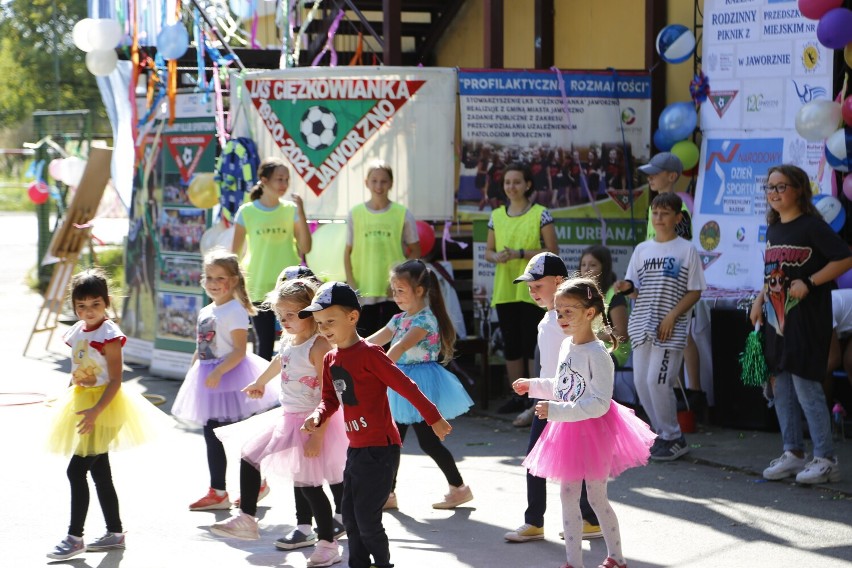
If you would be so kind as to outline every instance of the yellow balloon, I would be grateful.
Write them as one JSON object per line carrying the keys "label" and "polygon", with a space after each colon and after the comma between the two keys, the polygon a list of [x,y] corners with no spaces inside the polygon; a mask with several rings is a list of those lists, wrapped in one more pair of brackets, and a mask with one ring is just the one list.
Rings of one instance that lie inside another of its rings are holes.
{"label": "yellow balloon", "polygon": [[848,67],[852,68],[852,41],[845,46],[843,53],[845,61]]}
{"label": "yellow balloon", "polygon": [[324,281],[345,281],[346,277],[343,261],[343,257],[346,244],[346,223],[324,223],[319,226],[312,236],[312,244],[311,251],[305,256],[308,266],[318,278]]}
{"label": "yellow balloon", "polygon": [[190,183],[188,190],[188,197],[190,202],[196,207],[203,209],[213,208],[219,202],[220,192],[219,188],[214,179],[214,173],[201,173],[195,175]]}

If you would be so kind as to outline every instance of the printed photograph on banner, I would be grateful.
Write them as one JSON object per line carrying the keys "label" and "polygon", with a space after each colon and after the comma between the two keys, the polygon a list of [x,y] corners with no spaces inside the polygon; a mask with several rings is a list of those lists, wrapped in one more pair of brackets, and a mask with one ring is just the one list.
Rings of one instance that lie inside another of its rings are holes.
{"label": "printed photograph on banner", "polygon": [[164,174],[164,183],[162,192],[163,196],[163,205],[167,205],[192,206],[188,196],[188,184],[184,183],[180,175],[175,173]]}
{"label": "printed photograph on banner", "polygon": [[196,291],[201,287],[201,278],[203,274],[202,259],[200,256],[184,256],[164,255],[161,262],[158,277],[158,289],[162,290],[185,291],[188,289]]}
{"label": "printed photograph on banner", "polygon": [[466,219],[487,218],[492,210],[504,204],[503,177],[507,165],[517,162],[530,169],[533,186],[532,200],[550,209],[555,217],[575,218],[584,217],[625,218],[633,213],[643,217],[647,195],[643,177],[635,168],[650,159],[650,82],[647,74],[620,74],[585,72],[478,70],[461,70],[459,74],[462,132],[462,158],[458,188],[459,215]]}
{"label": "printed photograph on banner", "polygon": [[206,210],[194,208],[163,207],[158,220],[158,230],[160,251],[165,252],[191,254],[199,254],[199,244],[207,223],[207,214]]}
{"label": "printed photograph on banner", "polygon": [[307,215],[314,218],[343,219],[351,208],[369,197],[364,184],[367,165],[378,158],[386,162],[395,170],[391,199],[405,205],[420,219],[451,218],[453,210],[455,91],[456,79],[455,70],[435,68],[401,71],[397,70],[365,69],[355,74],[348,68],[291,69],[246,74],[241,90],[243,111],[235,123],[235,133],[253,133],[261,156],[281,156],[292,167],[291,190],[303,198]]}
{"label": "printed photograph on banner", "polygon": [[196,326],[197,316],[202,306],[202,297],[198,295],[191,295],[168,292],[157,292],[157,319],[158,323],[157,334],[157,339],[177,340],[195,343],[196,337]]}

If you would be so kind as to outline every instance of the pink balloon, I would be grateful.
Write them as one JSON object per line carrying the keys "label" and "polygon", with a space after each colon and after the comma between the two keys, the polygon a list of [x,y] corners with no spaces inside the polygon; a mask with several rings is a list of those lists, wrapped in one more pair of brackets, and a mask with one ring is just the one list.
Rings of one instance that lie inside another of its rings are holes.
{"label": "pink balloon", "polygon": [[842,186],[842,190],[847,199],[852,200],[852,174],[847,174],[844,179]]}
{"label": "pink balloon", "polygon": [[827,12],[832,9],[842,6],[844,0],[798,0],[798,4],[799,10],[804,17],[814,20],[818,20]]}
{"label": "pink balloon", "polygon": [[844,101],[841,107],[841,113],[843,120],[847,126],[852,127],[852,95],[849,95]]}
{"label": "pink balloon", "polygon": [[852,288],[852,270],[845,273],[836,279],[837,286],[841,289],[847,289]]}

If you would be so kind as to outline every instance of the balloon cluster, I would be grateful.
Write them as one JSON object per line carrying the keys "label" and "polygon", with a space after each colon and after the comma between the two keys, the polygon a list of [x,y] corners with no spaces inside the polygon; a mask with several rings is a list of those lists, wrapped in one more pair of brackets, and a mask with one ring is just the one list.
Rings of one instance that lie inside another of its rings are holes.
{"label": "balloon cluster", "polygon": [[187,29],[180,21],[174,24],[167,25],[162,28],[157,36],[157,48],[159,53],[167,60],[171,60],[178,59],[186,53],[189,45],[189,37]]}
{"label": "balloon cluster", "polygon": [[118,58],[115,49],[124,37],[124,31],[118,21],[111,19],[99,19],[85,18],[74,25],[72,32],[72,39],[76,47],[85,52],[86,56],[85,60],[87,69],[96,76],[107,76],[116,68]]}
{"label": "balloon cluster", "polygon": [[[697,125],[698,116],[696,106],[705,100],[709,91],[709,83],[705,74],[701,73],[692,80],[690,90],[694,103],[686,102],[678,102],[667,106],[660,115],[658,128],[653,135],[654,146],[660,151],[670,151],[681,159],[685,173],[697,166],[699,156],[699,148],[689,139]],[[689,28],[680,24],[672,24],[662,29],[656,37],[656,50],[663,61],[673,64],[685,62],[693,55],[696,45],[695,36]]]}

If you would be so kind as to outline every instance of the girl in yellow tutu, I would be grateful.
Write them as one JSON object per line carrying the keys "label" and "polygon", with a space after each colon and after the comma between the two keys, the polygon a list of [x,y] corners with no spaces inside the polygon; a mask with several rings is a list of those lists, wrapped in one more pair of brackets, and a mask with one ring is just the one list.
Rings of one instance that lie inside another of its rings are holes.
{"label": "girl in yellow tutu", "polygon": [[[87,270],[75,276],[71,283],[71,301],[79,320],[63,337],[72,350],[72,375],[70,387],[57,403],[48,445],[51,451],[72,456],[67,471],[71,489],[71,519],[67,535],[47,556],[53,559],[66,559],[84,552],[126,548],[117,495],[112,479],[108,452],[138,445],[151,437],[151,426],[166,420],[165,416],[139,394],[121,390],[123,364],[122,351],[126,338],[118,326],[106,317],[106,311],[110,303],[107,281],[103,273],[97,270]],[[90,471],[106,523],[107,533],[87,546],[83,542],[83,531],[90,499],[87,475]]]}

